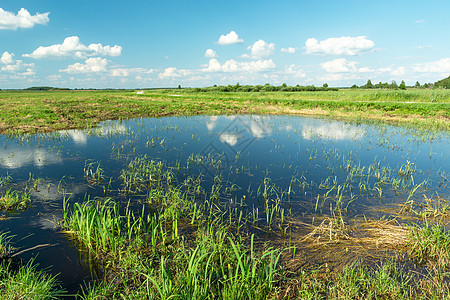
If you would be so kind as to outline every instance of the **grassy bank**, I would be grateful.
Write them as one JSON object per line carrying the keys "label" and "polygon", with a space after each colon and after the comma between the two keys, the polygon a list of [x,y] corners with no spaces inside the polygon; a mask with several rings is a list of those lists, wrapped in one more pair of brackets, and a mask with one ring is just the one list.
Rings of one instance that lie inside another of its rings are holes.
{"label": "grassy bank", "polygon": [[450,90],[444,90],[347,90],[319,92],[267,92],[249,93],[241,92],[219,93],[213,92],[203,93],[188,89],[176,89],[174,90],[147,90],[142,94],[137,94],[133,91],[0,91],[0,133],[5,134],[45,132],[63,129],[93,127],[101,121],[113,119],[127,119],[137,117],[156,117],[182,115],[255,114],[289,114],[325,116],[350,120],[378,120],[397,123],[405,123],[448,130],[450,126]]}

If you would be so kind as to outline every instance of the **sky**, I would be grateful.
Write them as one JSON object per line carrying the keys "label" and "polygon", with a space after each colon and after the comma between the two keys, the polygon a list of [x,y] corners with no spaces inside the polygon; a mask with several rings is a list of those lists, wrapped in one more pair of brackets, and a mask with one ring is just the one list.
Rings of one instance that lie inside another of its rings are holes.
{"label": "sky", "polygon": [[197,87],[216,85],[240,84],[305,85],[346,87],[354,84],[363,85],[370,79],[373,83],[405,80],[407,85],[437,81],[450,75],[450,0],[409,1],[301,1],[244,1],[181,1],[169,0],[165,1],[69,0],[1,0],[0,5],[0,90],[44,86],[75,88],[116,88]]}

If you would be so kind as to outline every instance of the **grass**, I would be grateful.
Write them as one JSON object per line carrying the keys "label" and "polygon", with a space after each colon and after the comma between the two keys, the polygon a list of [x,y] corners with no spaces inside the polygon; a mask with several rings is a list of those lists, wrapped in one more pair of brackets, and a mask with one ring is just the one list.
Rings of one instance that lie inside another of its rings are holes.
{"label": "grass", "polygon": [[0,291],[2,299],[43,299],[59,299],[63,295],[63,291],[59,289],[55,278],[48,275],[41,271],[37,271],[35,266],[33,266],[31,262],[21,267],[14,271],[9,264],[3,263],[0,264]]}
{"label": "grass", "polygon": [[30,198],[30,193],[28,192],[22,191],[18,191],[9,189],[2,195],[0,195],[0,210],[21,210],[25,209],[29,206],[31,201]]}
{"label": "grass", "polygon": [[140,95],[130,91],[0,91],[0,133],[5,134],[33,133],[75,128],[84,128],[96,126],[100,121],[141,117],[156,117],[182,115],[255,114],[291,114],[325,116],[353,120],[377,120],[411,124],[448,130],[450,128],[448,120],[450,115],[450,90],[419,90],[413,89],[404,91],[386,90],[345,90],[325,92],[301,92],[219,93],[215,92],[201,93],[189,90],[149,90]]}
{"label": "grass", "polygon": [[415,258],[418,264],[430,264],[435,267],[440,269],[447,270],[450,268],[450,234],[444,227],[439,224],[426,223],[424,226],[414,226],[410,229],[411,235],[411,239],[407,246],[408,248],[409,255]]}
{"label": "grass", "polygon": [[37,266],[33,265],[34,259],[30,260],[28,263],[24,264],[21,262],[13,259],[10,255],[13,248],[10,244],[11,238],[5,233],[0,233],[0,293],[2,299],[30,299],[28,300],[40,299],[44,300],[49,299],[59,299],[65,292],[59,288],[56,279],[56,277],[47,275],[45,272],[36,270]]}
{"label": "grass", "polygon": [[221,183],[219,177],[205,201],[198,201],[198,189],[200,181],[189,178],[179,184],[170,170],[161,163],[149,160],[145,155],[131,160],[121,174],[123,190],[127,193],[146,193],[147,204],[139,208],[130,208],[130,202],[122,206],[112,198],[85,199],[83,203],[68,204],[68,199],[64,199],[64,219],[63,226],[70,237],[93,259],[94,263],[99,264],[107,271],[102,283],[84,290],[82,299],[115,298],[125,295],[131,299],[167,299],[171,298],[188,299],[265,299],[267,295],[276,293],[276,284],[283,273],[281,258],[286,250],[261,245],[257,237],[249,232],[237,232],[234,217],[229,221],[227,204],[221,202],[219,194]]}

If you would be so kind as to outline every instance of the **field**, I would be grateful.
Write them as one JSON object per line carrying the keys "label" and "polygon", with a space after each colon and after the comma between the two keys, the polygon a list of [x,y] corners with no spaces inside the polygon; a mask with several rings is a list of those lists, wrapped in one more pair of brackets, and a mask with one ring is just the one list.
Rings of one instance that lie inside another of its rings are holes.
{"label": "field", "polygon": [[396,123],[405,123],[447,130],[450,129],[449,121],[450,111],[450,90],[412,89],[406,91],[398,90],[347,90],[320,92],[310,92],[222,93],[201,93],[191,89],[176,89],[174,90],[147,90],[142,94],[131,91],[0,91],[0,133],[5,134],[47,132],[55,130],[93,127],[101,121],[145,117],[157,117],[183,115],[278,114],[323,116],[351,120],[377,120]]}

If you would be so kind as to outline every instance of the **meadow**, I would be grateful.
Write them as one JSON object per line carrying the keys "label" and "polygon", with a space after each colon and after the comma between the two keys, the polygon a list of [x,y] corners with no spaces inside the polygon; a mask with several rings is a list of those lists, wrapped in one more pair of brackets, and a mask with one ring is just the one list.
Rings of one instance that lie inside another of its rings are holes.
{"label": "meadow", "polygon": [[336,91],[296,92],[199,92],[194,89],[164,89],[162,90],[145,90],[141,95],[133,91],[108,90],[100,91],[79,90],[67,91],[0,91],[0,134],[11,134],[47,132],[56,130],[93,127],[102,121],[146,117],[248,114],[305,115],[328,117],[350,120],[370,120],[429,127],[449,130],[450,91],[445,89],[371,90],[358,90],[348,89]]}

